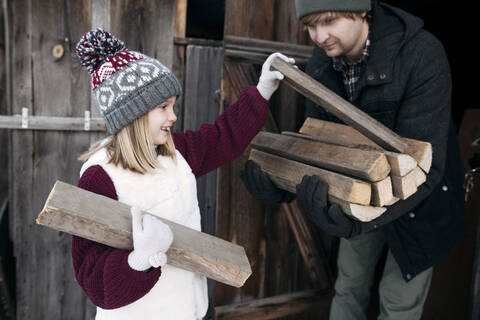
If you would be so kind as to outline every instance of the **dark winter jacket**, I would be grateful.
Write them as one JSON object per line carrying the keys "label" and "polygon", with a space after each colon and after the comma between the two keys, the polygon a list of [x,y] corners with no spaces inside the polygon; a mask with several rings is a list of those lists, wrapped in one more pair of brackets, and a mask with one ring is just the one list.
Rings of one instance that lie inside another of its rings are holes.
{"label": "dark winter jacket", "polygon": [[[427,180],[414,195],[393,205],[380,217],[362,226],[364,231],[368,232],[380,228],[387,228],[388,244],[402,271],[405,280],[409,280],[419,273],[437,263],[453,248],[463,229],[464,219],[463,203],[462,172],[457,139],[450,116],[451,108],[451,76],[446,54],[440,42],[431,34],[423,29],[423,22],[418,18],[397,8],[381,3],[374,2],[372,8],[372,18],[370,22],[370,37],[371,43],[368,61],[357,86],[353,104],[384,124],[401,136],[431,142],[433,150],[433,159],[431,169],[427,176]],[[314,54],[307,64],[306,72],[321,83],[341,96],[347,98],[341,75],[333,70],[332,61],[321,48],[315,47]],[[306,101],[306,116],[332,121],[341,121],[311,101]]]}

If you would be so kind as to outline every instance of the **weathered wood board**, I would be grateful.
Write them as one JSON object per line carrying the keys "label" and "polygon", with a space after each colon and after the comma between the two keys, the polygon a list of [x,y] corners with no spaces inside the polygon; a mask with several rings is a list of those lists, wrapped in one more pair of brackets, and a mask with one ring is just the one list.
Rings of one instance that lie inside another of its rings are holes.
{"label": "weathered wood board", "polygon": [[320,142],[296,138],[289,136],[264,132],[260,132],[253,140],[251,144],[253,148],[276,154],[283,157],[341,173],[364,179],[373,182],[379,181],[385,179],[388,175],[390,171],[390,167],[384,154],[380,152],[376,151],[363,150],[328,144]]}
{"label": "weathered wood board", "polygon": [[[37,223],[41,225],[82,237],[117,248],[129,250],[134,249],[131,234],[131,221],[130,206],[111,199],[62,182],[57,181],[48,198],[44,208],[37,218]],[[169,264],[187,270],[204,275],[215,280],[237,287],[241,287],[251,273],[250,265],[242,247],[213,236],[183,226],[164,219],[159,218],[171,228],[174,236],[173,242],[167,254]]]}
{"label": "weathered wood board", "polygon": [[329,186],[329,194],[343,200],[353,203],[366,205],[370,204],[371,196],[371,187],[369,183],[333,172],[308,165],[254,149],[250,153],[250,159],[257,163],[270,177],[277,186],[292,193],[296,193],[296,185],[300,183],[304,175],[317,175],[323,179]]}

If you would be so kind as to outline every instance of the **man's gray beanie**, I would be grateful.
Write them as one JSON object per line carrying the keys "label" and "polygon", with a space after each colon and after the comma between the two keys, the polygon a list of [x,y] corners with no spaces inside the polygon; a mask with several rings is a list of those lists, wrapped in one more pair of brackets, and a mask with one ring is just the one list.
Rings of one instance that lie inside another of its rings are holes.
{"label": "man's gray beanie", "polygon": [[171,71],[157,60],[137,52],[126,49],[123,42],[101,28],[97,28],[84,34],[76,47],[76,52],[82,64],[89,72],[92,78],[92,90],[97,100],[101,113],[105,120],[108,132],[114,134],[130,123],[146,114],[157,106],[171,97],[180,95],[182,91],[180,82]]}
{"label": "man's gray beanie", "polygon": [[298,20],[305,16],[314,13],[318,13],[330,11],[339,11],[356,12],[369,11],[371,8],[371,0],[295,0],[296,13]]}

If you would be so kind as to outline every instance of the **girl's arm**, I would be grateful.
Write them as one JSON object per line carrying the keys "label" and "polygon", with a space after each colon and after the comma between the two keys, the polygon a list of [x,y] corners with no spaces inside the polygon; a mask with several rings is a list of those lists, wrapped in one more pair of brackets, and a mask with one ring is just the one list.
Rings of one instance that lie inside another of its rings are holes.
{"label": "girl's arm", "polygon": [[231,105],[215,120],[214,124],[202,124],[199,130],[173,133],[173,137],[176,149],[183,155],[191,167],[193,172],[197,177],[207,173],[233,160],[242,154],[256,134],[260,131],[266,122],[269,112],[269,101],[264,99],[255,86],[245,86],[241,92],[238,101]]}
{"label": "girl's arm", "polygon": [[[152,269],[148,272],[141,272],[131,269],[127,261],[130,251],[113,248],[102,244],[79,237],[73,235],[72,242],[72,257],[76,280],[94,304],[104,309],[115,309],[129,304],[139,299],[149,292],[158,280],[161,274],[161,268]],[[89,168],[84,172],[78,183],[80,188],[118,200],[113,182],[101,166],[97,165]]]}

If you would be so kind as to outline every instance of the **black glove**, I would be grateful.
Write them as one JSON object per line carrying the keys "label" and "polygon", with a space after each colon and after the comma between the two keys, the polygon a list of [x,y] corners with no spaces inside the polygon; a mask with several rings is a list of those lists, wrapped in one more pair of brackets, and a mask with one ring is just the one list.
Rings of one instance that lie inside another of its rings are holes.
{"label": "black glove", "polygon": [[309,218],[323,231],[331,235],[339,237],[349,238],[362,233],[361,223],[351,219],[343,213],[339,206],[335,204],[328,206],[327,200],[328,188],[328,184],[322,180],[317,176],[304,176],[300,184],[296,186],[297,201],[303,208]]}
{"label": "black glove", "polygon": [[248,160],[243,170],[240,174],[240,177],[249,193],[256,199],[266,204],[273,204],[285,202],[291,202],[295,197],[295,195],[282,189],[277,188],[266,173],[262,171],[260,167],[256,163],[251,160]]}

